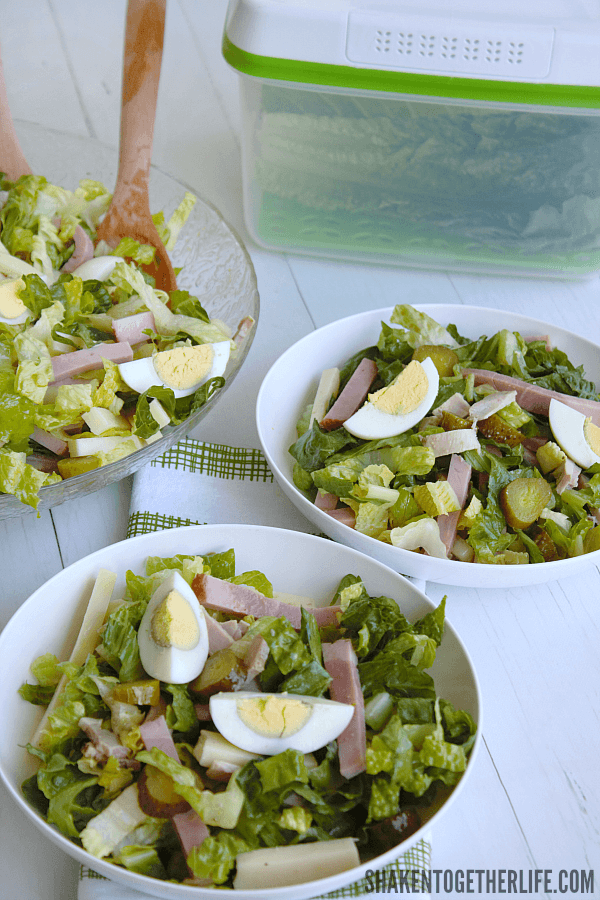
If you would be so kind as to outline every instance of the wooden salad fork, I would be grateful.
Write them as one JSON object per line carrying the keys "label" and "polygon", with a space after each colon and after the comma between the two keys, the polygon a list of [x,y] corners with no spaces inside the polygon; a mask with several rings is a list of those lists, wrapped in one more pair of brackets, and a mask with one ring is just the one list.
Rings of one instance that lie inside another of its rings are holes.
{"label": "wooden salad fork", "polygon": [[4,172],[9,181],[14,182],[22,175],[33,174],[26,160],[19,144],[10,110],[1,56],[0,58],[0,171]]}
{"label": "wooden salad fork", "polygon": [[142,243],[152,245],[156,250],[154,264],[142,267],[154,277],[157,288],[167,291],[176,290],[176,280],[172,265],[165,247],[152,220],[149,203],[149,181],[154,125],[163,48],[166,7],[166,0],[128,0],[125,35],[120,133],[119,161],[116,185],[109,209],[97,230],[98,240],[104,240],[112,247],[116,247],[122,237],[131,237]]}

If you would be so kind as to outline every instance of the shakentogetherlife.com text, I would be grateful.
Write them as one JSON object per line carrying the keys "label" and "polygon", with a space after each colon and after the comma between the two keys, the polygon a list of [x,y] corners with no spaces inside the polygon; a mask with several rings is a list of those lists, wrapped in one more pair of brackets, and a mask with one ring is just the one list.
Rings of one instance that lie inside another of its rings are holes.
{"label": "shakentogetherlife.com text", "polygon": [[432,896],[448,894],[469,894],[478,896],[508,894],[535,895],[547,895],[552,894],[597,896],[594,892],[596,883],[594,870],[576,869],[567,870],[535,869],[524,870],[498,869],[437,870],[421,869],[396,870],[391,868],[367,870],[365,877],[366,882],[365,893],[376,896],[400,894],[428,894]]}

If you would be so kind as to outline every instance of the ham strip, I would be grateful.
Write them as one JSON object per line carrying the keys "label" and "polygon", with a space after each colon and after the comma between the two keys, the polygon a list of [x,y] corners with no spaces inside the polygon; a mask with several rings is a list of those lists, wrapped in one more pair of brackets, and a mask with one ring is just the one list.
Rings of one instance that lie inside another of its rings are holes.
{"label": "ham strip", "polygon": [[94,247],[93,242],[81,226],[78,224],[74,231],[73,238],[75,247],[73,253],[67,262],[61,268],[61,272],[71,273],[77,268],[85,262],[93,258],[94,252]]}
{"label": "ham strip", "polygon": [[198,846],[208,837],[210,833],[208,828],[192,808],[188,812],[176,814],[171,820],[179,839],[185,856],[187,857],[193,847]]}
{"label": "ham strip", "polygon": [[225,649],[231,645],[234,641],[234,637],[228,631],[223,628],[222,624],[218,622],[209,614],[205,614],[205,619],[207,628],[209,644],[209,654],[211,655],[220,650]]}
{"label": "ham strip", "polygon": [[67,442],[35,426],[34,430],[31,436],[37,443],[59,456],[65,456],[68,451],[68,447]]}
{"label": "ham strip", "polygon": [[40,453],[33,453],[26,456],[26,463],[39,471],[46,473],[54,473],[59,472],[56,458],[49,457]]}
{"label": "ham strip", "polygon": [[318,489],[314,503],[316,507],[324,511],[329,511],[335,509],[338,503],[338,498],[335,494],[327,492],[323,493]]}
{"label": "ham strip", "polygon": [[422,439],[423,446],[431,449],[436,457],[464,452],[468,450],[480,450],[480,444],[476,433],[473,429],[469,428],[431,434]]}
{"label": "ham strip", "polygon": [[319,424],[322,429],[330,431],[338,428],[359,409],[365,400],[371,386],[378,374],[377,366],[373,361],[365,357],[361,361],[332,406],[328,412]]}
{"label": "ham strip", "polygon": [[238,640],[245,634],[249,627],[248,623],[241,621],[229,620],[220,623],[222,629],[226,631],[231,636],[233,640]]}
{"label": "ham strip", "polygon": [[256,635],[251,641],[243,659],[244,665],[247,671],[248,680],[253,679],[264,670],[270,651],[269,645],[261,635]]}
{"label": "ham strip", "polygon": [[349,507],[344,506],[334,509],[325,509],[326,514],[343,524],[348,526],[354,529],[356,519],[354,511]]}
{"label": "ham strip", "polygon": [[146,748],[149,752],[153,747],[156,747],[178,762],[180,761],[171,733],[166,723],[164,714],[151,720],[147,718],[139,727],[140,734]]}
{"label": "ham strip", "polygon": [[530,437],[525,437],[521,442],[524,447],[529,450],[535,453],[540,447],[548,443],[548,439],[546,437],[536,436]]}
{"label": "ham strip", "polygon": [[126,342],[132,345],[148,341],[150,340],[149,335],[142,333],[148,329],[156,331],[154,316],[151,312],[143,312],[134,315],[112,320],[112,329],[117,342]]}
{"label": "ham strip", "polygon": [[235,333],[232,339],[235,345],[239,348],[247,337],[255,323],[253,316],[246,316],[241,320]]}
{"label": "ham strip", "polygon": [[472,467],[459,454],[452,454],[448,472],[448,482],[454,490],[461,509],[445,515],[438,516],[437,521],[440,533],[440,537],[446,547],[448,554],[450,554],[455,541],[458,522],[468,496]]}
{"label": "ham strip", "polygon": [[338,750],[341,776],[350,779],[366,769],[366,728],[364,714],[364,702],[357,665],[357,659],[350,640],[342,639],[330,644],[325,642],[322,646],[324,666],[332,679],[329,689],[332,700],[352,704],[355,709],[350,723],[338,738]]}
{"label": "ham strip", "polygon": [[[268,598],[247,586],[228,583],[205,573],[194,576],[192,587],[201,605],[207,609],[227,613],[240,617],[251,615],[257,618],[264,616],[286,617],[297,631],[301,626],[301,607],[286,603],[273,598]],[[338,624],[341,611],[340,607],[329,606],[321,608],[310,608],[310,612],[314,615],[319,625]]]}
{"label": "ham strip", "polygon": [[127,362],[133,360],[133,352],[129,343],[124,342],[116,343],[101,343],[92,347],[63,354],[51,358],[54,378],[57,381],[94,369],[103,369],[102,359],[105,358],[115,363]]}
{"label": "ham strip", "polygon": [[600,402],[592,400],[567,395],[531,384],[515,378],[491,371],[465,368],[461,371],[463,375],[474,374],[475,385],[484,384],[489,384],[497,390],[502,391],[515,390],[517,402],[524,410],[541,415],[548,416],[550,400],[555,399],[591,418],[594,423],[600,426]]}

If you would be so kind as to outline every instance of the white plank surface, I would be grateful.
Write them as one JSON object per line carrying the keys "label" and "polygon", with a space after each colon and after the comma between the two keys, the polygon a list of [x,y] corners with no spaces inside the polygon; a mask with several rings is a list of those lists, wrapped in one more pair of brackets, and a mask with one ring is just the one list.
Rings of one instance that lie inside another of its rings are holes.
{"label": "white plank surface", "polygon": [[[471,590],[430,586],[432,600],[448,594],[448,616],[471,652],[481,682],[484,700],[484,743],[470,782],[434,832],[434,869],[554,869],[596,869],[596,886],[600,892],[600,787],[597,758],[600,743],[599,624],[600,573],[593,567],[578,578],[516,591]],[[305,259],[261,250],[249,242],[242,215],[237,77],[221,58],[220,47],[226,0],[170,0],[154,147],[154,163],[214,203],[246,241],[257,272],[261,301],[260,327],[243,373],[194,435],[205,439],[258,447],[253,402],[267,368],[285,348],[309,331],[339,317],[397,302],[420,303],[453,302],[525,312],[600,340],[600,280],[579,284],[481,277]],[[117,144],[125,0],[0,0],[0,39],[14,118]],[[87,498],[65,504],[37,518],[32,514],[0,523],[0,562],[2,566],[0,628],[27,596],[61,567],[125,536],[131,478]],[[2,793],[0,797],[0,855],[4,900],[75,900],[75,863],[43,842]]]}

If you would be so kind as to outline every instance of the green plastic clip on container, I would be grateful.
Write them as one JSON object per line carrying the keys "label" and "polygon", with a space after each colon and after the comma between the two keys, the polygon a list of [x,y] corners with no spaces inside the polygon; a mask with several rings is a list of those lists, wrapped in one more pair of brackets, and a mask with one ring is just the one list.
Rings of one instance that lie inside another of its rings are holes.
{"label": "green plastic clip on container", "polygon": [[307,255],[433,269],[570,279],[585,279],[600,273],[600,9],[596,3],[561,0],[456,0],[452,13],[429,4],[416,6],[384,0],[230,0],[223,41],[223,56],[240,75],[245,220],[252,238],[264,248]]}

